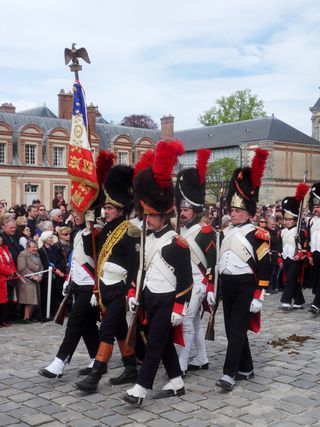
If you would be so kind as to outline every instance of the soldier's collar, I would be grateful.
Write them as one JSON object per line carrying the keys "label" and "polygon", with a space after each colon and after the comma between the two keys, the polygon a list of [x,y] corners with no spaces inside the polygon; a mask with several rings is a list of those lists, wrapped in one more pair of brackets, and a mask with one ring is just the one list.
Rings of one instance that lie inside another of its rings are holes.
{"label": "soldier's collar", "polygon": [[172,229],[171,225],[168,224],[164,226],[161,230],[157,231],[154,232],[154,236],[157,238],[158,238],[162,237],[165,233]]}
{"label": "soldier's collar", "polygon": [[194,225],[198,223],[199,223],[199,219],[198,214],[191,222],[185,225],[186,228],[188,229],[192,227]]}

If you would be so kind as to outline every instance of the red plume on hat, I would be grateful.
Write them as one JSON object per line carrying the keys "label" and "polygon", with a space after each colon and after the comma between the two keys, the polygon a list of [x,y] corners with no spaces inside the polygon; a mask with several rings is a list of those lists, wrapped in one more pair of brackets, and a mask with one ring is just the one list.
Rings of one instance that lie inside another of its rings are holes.
{"label": "red plume on hat", "polygon": [[196,166],[199,177],[199,183],[204,186],[206,179],[207,165],[209,158],[211,154],[211,150],[209,149],[198,149],[197,152],[197,157]]}
{"label": "red plume on hat", "polygon": [[163,140],[158,142],[155,148],[153,162],[149,167],[145,164],[150,162],[151,155],[146,155],[146,159],[141,159],[143,168],[139,168],[139,173],[137,173],[134,182],[134,192],[136,199],[137,205],[141,205],[145,213],[160,214],[170,214],[174,208],[174,191],[172,177],[174,167],[178,156],[184,153],[184,147],[180,141]]}
{"label": "red plume on hat", "polygon": [[302,202],[304,199],[306,195],[309,190],[309,186],[307,184],[303,183],[299,183],[296,189],[296,192],[295,197],[298,202]]}
{"label": "red plume on hat", "polygon": [[134,168],[134,177],[135,177],[144,169],[152,166],[154,158],[154,151],[150,149],[143,153],[140,159],[136,164]]}
{"label": "red plume on hat", "polygon": [[172,186],[172,175],[174,167],[178,156],[183,154],[185,150],[183,145],[180,141],[162,140],[157,143],[155,150],[154,159],[152,169],[156,180],[160,188],[167,188]]}
{"label": "red plume on hat", "polygon": [[115,154],[106,150],[101,150],[98,155],[97,157],[96,164],[96,169],[97,177],[100,188],[103,186],[106,180],[107,175],[113,165],[116,158]]}
{"label": "red plume on hat", "polygon": [[266,149],[256,148],[254,157],[253,157],[251,165],[251,184],[254,188],[259,187],[260,187],[262,178],[266,167],[266,162],[269,155],[269,153]]}

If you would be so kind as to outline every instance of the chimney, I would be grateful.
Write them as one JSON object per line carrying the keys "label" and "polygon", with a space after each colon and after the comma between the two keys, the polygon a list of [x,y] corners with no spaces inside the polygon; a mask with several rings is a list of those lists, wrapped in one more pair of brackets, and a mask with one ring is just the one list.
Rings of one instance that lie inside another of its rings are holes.
{"label": "chimney", "polygon": [[169,114],[168,116],[164,116],[160,119],[161,123],[161,138],[164,139],[172,139],[174,136],[174,117]]}
{"label": "chimney", "polygon": [[90,131],[94,133],[96,132],[96,119],[98,107],[93,105],[92,102],[87,108],[88,123]]}
{"label": "chimney", "polygon": [[71,120],[72,116],[73,102],[73,95],[71,92],[67,93],[62,89],[61,89],[58,95],[59,109],[59,113],[58,111],[59,118],[63,119],[67,119]]}
{"label": "chimney", "polygon": [[15,113],[15,111],[16,107],[10,103],[3,103],[0,107],[0,112],[11,113]]}

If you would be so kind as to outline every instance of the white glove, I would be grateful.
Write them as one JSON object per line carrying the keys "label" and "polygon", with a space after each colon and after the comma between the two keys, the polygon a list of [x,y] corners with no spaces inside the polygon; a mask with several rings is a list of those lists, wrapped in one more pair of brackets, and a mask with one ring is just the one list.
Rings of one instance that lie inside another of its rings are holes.
{"label": "white glove", "polygon": [[262,309],[263,304],[261,300],[254,298],[251,303],[250,310],[251,313],[257,313],[261,311]]}
{"label": "white glove", "polygon": [[65,296],[68,294],[69,286],[68,280],[67,282],[66,280],[63,284],[63,286],[62,295]]}
{"label": "white glove", "polygon": [[90,301],[90,305],[93,307],[94,307],[98,306],[98,302],[96,297],[95,294],[92,294]]}
{"label": "white glove", "polygon": [[129,311],[132,313],[134,313],[135,312],[137,307],[139,304],[139,303],[136,299],[135,297],[130,297],[128,300]]}
{"label": "white glove", "polygon": [[172,311],[171,318],[171,322],[173,327],[180,325],[183,321],[183,316],[177,313],[173,312]]}
{"label": "white glove", "polygon": [[93,222],[95,221],[95,215],[94,210],[87,210],[85,214],[85,220],[86,224],[90,224],[88,223]]}
{"label": "white glove", "polygon": [[209,291],[207,294],[207,302],[209,306],[214,306],[216,302],[216,298],[214,297],[216,297],[215,292]]}

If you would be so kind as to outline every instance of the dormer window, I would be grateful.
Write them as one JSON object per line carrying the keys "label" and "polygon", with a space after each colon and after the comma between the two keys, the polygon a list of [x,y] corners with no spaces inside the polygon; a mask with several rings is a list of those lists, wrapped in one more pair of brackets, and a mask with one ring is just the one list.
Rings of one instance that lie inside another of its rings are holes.
{"label": "dormer window", "polygon": [[60,147],[56,146],[54,147],[53,148],[53,154],[54,156],[53,161],[53,165],[56,167],[65,167],[65,149],[64,147]]}
{"label": "dormer window", "polygon": [[2,143],[0,143],[0,164],[6,164],[6,144]]}
{"label": "dormer window", "polygon": [[35,165],[36,163],[36,145],[26,144],[25,147],[25,164],[28,165]]}

